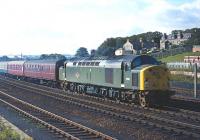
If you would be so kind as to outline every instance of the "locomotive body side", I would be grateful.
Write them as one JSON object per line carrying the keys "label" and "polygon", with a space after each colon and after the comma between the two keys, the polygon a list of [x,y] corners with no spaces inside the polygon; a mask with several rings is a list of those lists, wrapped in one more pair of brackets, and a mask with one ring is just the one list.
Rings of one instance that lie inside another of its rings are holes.
{"label": "locomotive body side", "polygon": [[99,66],[86,66],[80,65],[74,66],[69,63],[66,66],[66,77],[67,81],[77,83],[92,85],[103,86],[108,87],[119,88],[121,84],[120,81],[121,81],[120,77],[121,73],[120,74],[121,70],[120,68],[115,68]]}

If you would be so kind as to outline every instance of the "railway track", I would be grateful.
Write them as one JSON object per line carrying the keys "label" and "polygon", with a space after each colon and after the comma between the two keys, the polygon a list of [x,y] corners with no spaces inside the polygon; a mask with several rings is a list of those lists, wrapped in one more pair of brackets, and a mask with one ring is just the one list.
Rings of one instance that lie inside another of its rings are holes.
{"label": "railway track", "polygon": [[[116,104],[113,105],[115,106],[106,105],[105,102],[104,102],[100,100],[100,102],[95,102],[88,100],[78,98],[72,94],[62,95],[63,94],[58,94],[53,92],[38,88],[29,85],[29,86],[23,84],[17,83],[13,83],[10,81],[8,81],[7,82],[8,85],[8,82],[12,85],[12,84],[20,86],[21,89],[26,90],[31,90],[38,93],[43,95],[49,97],[78,106],[92,110],[108,115],[133,122],[137,122],[146,125],[152,126],[161,129],[168,130],[181,135],[182,134],[189,136],[194,136],[192,137],[200,138],[200,132],[199,134],[200,126],[200,114],[191,111],[190,114],[195,114],[197,115],[193,116],[186,114],[189,112],[184,112],[183,110],[178,113],[175,113],[175,112],[156,109],[148,108],[143,109],[135,105],[131,105],[131,109],[130,111],[130,106],[125,107],[125,109],[123,109]],[[182,118],[183,118],[187,121],[184,122],[178,121]],[[168,116],[167,118],[164,116]],[[189,121],[190,123],[187,122]]]}
{"label": "railway track", "polygon": [[172,90],[176,91],[176,95],[172,96],[171,99],[170,103],[167,105],[170,107],[179,108],[189,110],[200,112],[200,107],[199,109],[200,103],[200,90],[197,90],[197,98],[192,97],[194,96],[194,91],[191,89],[182,88],[178,87],[172,87]]}
{"label": "railway track", "polygon": [[0,101],[11,107],[20,113],[31,119],[44,126],[51,130],[55,133],[63,138],[65,138],[73,140],[88,139],[95,140],[93,139],[100,140],[115,140],[115,138],[113,138],[100,132],[94,130],[74,122],[57,115],[40,108],[28,103],[9,95],[5,93],[0,91]]}
{"label": "railway track", "polygon": [[[72,101],[76,101],[80,103],[82,102],[84,103],[88,103],[88,105],[92,104],[101,105],[109,107],[109,106],[121,109],[128,110],[141,111],[145,111],[147,113],[151,111],[153,111],[153,113],[157,112],[159,113],[163,113],[166,115],[170,115],[183,117],[188,118],[194,120],[200,120],[197,118],[194,117],[196,116],[186,116],[183,114],[180,113],[188,113],[191,115],[195,115],[199,114],[200,116],[200,113],[188,110],[186,110],[178,108],[174,108],[166,106],[163,108],[162,108],[163,110],[155,108],[144,108],[140,106],[134,104],[130,104],[121,102],[117,102],[115,101],[88,95],[84,94],[78,94],[70,92],[69,91],[67,95],[65,91],[64,93],[63,91],[57,89],[46,87],[43,86],[30,83],[25,83],[28,85],[24,85],[24,82],[20,81],[14,82],[14,81],[12,82],[8,80],[5,81],[8,82],[19,85],[19,86],[26,86],[22,89],[28,90],[27,89],[26,87],[31,88],[31,89],[36,91],[38,90],[44,92],[42,93],[38,93],[47,96],[59,98],[57,97],[64,99]],[[171,109],[169,110],[174,110],[174,112],[166,110],[169,108]],[[18,82],[22,82],[21,84]],[[47,91],[50,90],[52,91]],[[19,87],[21,88],[23,87]],[[142,113],[144,112],[140,112]]]}
{"label": "railway track", "polygon": [[[181,100],[182,99],[184,98],[186,101],[186,99],[189,100],[196,102],[194,101],[196,100],[191,98],[195,95],[194,94],[194,89],[183,88],[179,87],[171,87],[170,89],[174,91],[176,91],[177,95],[179,95]],[[197,97],[196,101],[199,101],[200,103],[200,90],[197,90]],[[177,96],[176,98],[178,98]],[[189,96],[190,98],[188,98]]]}

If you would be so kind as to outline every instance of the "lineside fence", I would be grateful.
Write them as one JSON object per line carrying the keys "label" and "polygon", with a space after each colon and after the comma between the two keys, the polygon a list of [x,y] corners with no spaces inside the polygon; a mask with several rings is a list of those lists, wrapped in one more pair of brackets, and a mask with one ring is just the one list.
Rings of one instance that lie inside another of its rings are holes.
{"label": "lineside fence", "polygon": [[179,47],[167,50],[163,51],[165,52],[159,52],[153,53],[150,55],[158,59],[165,58],[163,57],[171,56],[185,52],[191,52],[192,50],[192,46],[182,46],[184,47]]}
{"label": "lineside fence", "polygon": [[170,77],[170,85],[171,89],[176,91],[176,93],[180,95],[187,96],[195,98],[199,98],[200,100],[200,69],[199,65],[198,68],[196,63],[187,65],[186,63],[176,62],[178,63],[167,63],[167,67],[169,68],[171,74]]}

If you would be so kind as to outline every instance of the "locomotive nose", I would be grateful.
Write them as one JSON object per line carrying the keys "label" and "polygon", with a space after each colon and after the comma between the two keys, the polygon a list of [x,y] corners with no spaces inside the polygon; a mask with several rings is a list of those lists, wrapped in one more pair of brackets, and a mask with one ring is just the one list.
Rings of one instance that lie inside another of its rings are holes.
{"label": "locomotive nose", "polygon": [[142,87],[141,88],[141,89],[146,90],[165,90],[169,88],[168,79],[169,81],[168,77],[169,79],[169,73],[167,69],[163,67],[157,66],[150,66],[152,67],[147,67],[142,70],[142,72],[141,81],[145,84],[141,84],[144,86]]}

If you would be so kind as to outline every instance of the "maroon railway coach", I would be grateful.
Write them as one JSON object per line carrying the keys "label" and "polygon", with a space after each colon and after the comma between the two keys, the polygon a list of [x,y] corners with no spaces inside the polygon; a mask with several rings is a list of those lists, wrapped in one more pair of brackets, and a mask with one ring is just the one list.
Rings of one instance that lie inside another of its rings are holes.
{"label": "maroon railway coach", "polygon": [[59,74],[58,70],[59,72],[59,67],[64,65],[64,60],[32,60],[30,61],[26,61],[24,65],[24,75],[25,77],[37,79],[51,81],[58,81]]}
{"label": "maroon railway coach", "polygon": [[11,61],[7,63],[7,70],[8,74],[17,76],[18,77],[23,77],[24,75],[24,65],[25,61]]}

